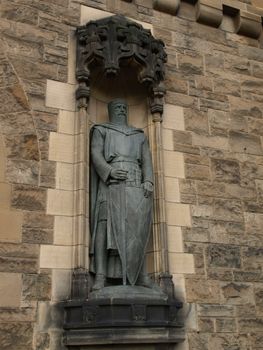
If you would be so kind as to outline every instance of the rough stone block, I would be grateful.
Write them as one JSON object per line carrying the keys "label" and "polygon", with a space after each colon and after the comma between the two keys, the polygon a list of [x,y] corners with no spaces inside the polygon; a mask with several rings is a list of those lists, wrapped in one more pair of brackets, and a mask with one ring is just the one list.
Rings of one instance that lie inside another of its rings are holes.
{"label": "rough stone block", "polygon": [[32,349],[33,333],[33,324],[29,322],[8,322],[4,323],[1,323],[0,332],[0,346],[1,350],[15,350]]}
{"label": "rough stone block", "polygon": [[9,181],[13,183],[22,184],[26,184],[35,186],[38,185],[39,177],[39,164],[37,161],[31,160],[26,160],[8,159],[7,162],[7,167],[6,172],[8,175]]}
{"label": "rough stone block", "polygon": [[262,147],[260,139],[258,136],[245,134],[232,131],[230,131],[230,137],[229,141],[230,147],[233,152],[241,153],[245,153],[258,155],[262,155]]}
{"label": "rough stone block", "polygon": [[185,52],[183,55],[179,54],[178,53],[178,57],[179,71],[181,72],[185,75],[202,75],[203,73],[203,56],[202,56],[198,54],[188,54],[188,56]]}
{"label": "rough stone block", "polygon": [[210,304],[199,304],[197,307],[198,313],[200,316],[211,317],[233,317],[236,315],[234,306],[233,305],[217,304],[216,305]]}
{"label": "rough stone block", "polygon": [[215,303],[220,303],[220,291],[219,282],[217,281],[208,281],[204,279],[198,278],[192,277],[194,278],[186,278],[185,282],[186,290],[186,294],[188,302]]}
{"label": "rough stone block", "polygon": [[189,131],[193,131],[198,134],[204,134],[208,133],[208,120],[207,113],[201,112],[203,111],[189,109],[185,109],[185,129]]}
{"label": "rough stone block", "polygon": [[236,246],[224,245],[220,244],[216,245],[211,244],[207,249],[207,253],[208,261],[209,266],[220,267],[236,268],[240,268],[241,266],[241,254],[240,247]]}
{"label": "rough stone block", "polygon": [[25,227],[22,232],[22,242],[26,243],[39,244],[51,244],[53,241],[53,232],[52,230],[44,229],[37,228]]}
{"label": "rough stone block", "polygon": [[33,133],[29,133],[31,134],[14,135],[16,134],[10,135],[6,135],[4,136],[7,153],[7,158],[12,158],[38,161],[39,159],[39,150],[37,136]]}
{"label": "rough stone block", "polygon": [[252,284],[244,283],[237,283],[231,282],[226,284],[222,284],[222,292],[224,300],[224,303],[229,304],[235,305],[238,304],[244,305],[245,304],[253,304],[254,302],[254,290]]}
{"label": "rough stone block", "polygon": [[215,199],[214,202],[213,213],[214,218],[220,220],[232,221],[237,222],[243,221],[243,211],[242,202],[239,200],[235,200]]}
{"label": "rough stone block", "polygon": [[23,277],[23,283],[22,296],[23,300],[49,300],[51,295],[51,276],[46,274],[24,274]]}
{"label": "rough stone block", "polygon": [[216,136],[208,136],[202,135],[194,134],[192,135],[193,145],[199,146],[206,147],[223,150],[228,150],[229,148],[229,143],[228,138],[224,137]]}
{"label": "rough stone block", "polygon": [[239,183],[240,181],[240,176],[239,163],[236,161],[227,160],[219,159],[212,159],[211,162],[211,167],[212,175],[213,179],[220,182],[229,183]]}
{"label": "rough stone block", "polygon": [[207,166],[192,164],[186,164],[185,167],[185,175],[187,179],[202,180],[209,180],[210,178],[210,168]]}
{"label": "rough stone block", "polygon": [[0,307],[6,307],[4,308],[13,307],[20,307],[20,303],[22,286],[22,281],[21,274],[15,273],[0,273]]}
{"label": "rough stone block", "polygon": [[23,210],[27,210],[38,211],[45,210],[46,204],[46,191],[42,189],[36,187],[21,185],[14,185],[13,190],[12,200],[11,204],[13,208],[21,209]]}
{"label": "rough stone block", "polygon": [[189,108],[197,109],[198,107],[198,99],[195,97],[180,93],[170,92],[172,91],[167,91],[165,98],[165,102],[169,104],[172,104],[178,106]]}

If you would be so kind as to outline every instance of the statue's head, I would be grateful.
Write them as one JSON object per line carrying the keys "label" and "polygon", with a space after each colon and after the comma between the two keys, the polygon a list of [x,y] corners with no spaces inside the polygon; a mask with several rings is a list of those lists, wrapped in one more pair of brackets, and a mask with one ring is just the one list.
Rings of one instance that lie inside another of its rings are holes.
{"label": "statue's head", "polygon": [[125,100],[119,99],[115,99],[108,104],[108,110],[110,122],[114,123],[115,124],[122,124],[127,125],[128,107],[128,106]]}

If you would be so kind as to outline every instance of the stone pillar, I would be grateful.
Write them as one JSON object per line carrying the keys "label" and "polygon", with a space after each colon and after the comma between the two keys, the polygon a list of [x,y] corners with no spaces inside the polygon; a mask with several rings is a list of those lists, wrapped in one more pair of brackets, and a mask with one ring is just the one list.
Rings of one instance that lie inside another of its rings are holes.
{"label": "stone pillar", "polygon": [[165,292],[172,298],[174,297],[174,289],[171,275],[169,273],[168,247],[167,224],[166,218],[165,195],[164,169],[163,158],[162,135],[162,128],[163,98],[165,90],[160,86],[153,90],[153,98],[150,104],[152,119],[150,123],[149,140],[152,151],[155,178],[154,205],[153,241],[154,257],[154,267],[155,275],[159,280],[160,285]]}
{"label": "stone pillar", "polygon": [[75,201],[74,206],[76,209],[84,205],[83,215],[77,216],[74,217],[74,227],[73,231],[74,239],[73,259],[76,267],[73,272],[72,289],[72,298],[77,299],[85,299],[88,295],[89,280],[88,267],[89,263],[88,258],[88,254],[86,254],[87,246],[88,245],[87,238],[89,235],[87,222],[89,214],[88,212],[89,182],[88,172],[89,166],[89,151],[88,112],[89,89],[87,89],[85,82],[79,84],[80,85],[77,91],[78,105],[77,104],[78,112],[78,116],[76,119],[76,125],[75,127],[81,136],[78,138],[74,148],[74,151],[78,154],[82,153],[84,161],[84,165],[83,168],[76,167],[74,174],[76,184],[77,183],[84,183],[85,185],[83,192],[78,191],[79,195],[74,196]]}

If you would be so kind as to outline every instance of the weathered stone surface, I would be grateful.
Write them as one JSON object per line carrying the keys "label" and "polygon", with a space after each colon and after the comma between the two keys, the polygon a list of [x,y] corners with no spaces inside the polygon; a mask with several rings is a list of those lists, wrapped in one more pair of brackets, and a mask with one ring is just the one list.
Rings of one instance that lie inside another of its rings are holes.
{"label": "weathered stone surface", "polygon": [[1,349],[6,350],[31,350],[32,346],[33,324],[28,322],[15,323],[9,322],[11,323],[1,323],[0,332],[0,345]]}
{"label": "weathered stone surface", "polygon": [[186,164],[185,171],[186,177],[187,179],[206,180],[210,178],[210,168],[207,166],[191,164]]}
{"label": "weathered stone surface", "polygon": [[168,104],[169,103],[180,106],[185,107],[197,108],[198,104],[198,102],[197,98],[190,96],[178,93],[168,91],[166,95],[165,100]]}
{"label": "weathered stone surface", "polygon": [[36,318],[36,311],[34,307],[32,307],[10,308],[5,307],[1,309],[0,318],[0,326],[2,322],[3,323],[7,323],[11,321],[12,319],[12,322],[34,322]]}
{"label": "weathered stone surface", "polygon": [[179,66],[179,70],[184,74],[189,75],[195,75],[193,74],[202,75],[203,73],[203,58],[201,55],[195,54],[186,54],[186,53],[183,55],[179,54],[178,57]]}
{"label": "weathered stone surface", "polygon": [[225,304],[226,303],[228,303],[233,305],[238,304],[244,305],[245,304],[249,304],[253,303],[254,299],[254,292],[252,284],[231,282],[232,283],[224,284],[222,286],[222,292]]}
{"label": "weathered stone surface", "polygon": [[223,333],[232,333],[236,332],[237,328],[236,321],[234,318],[230,319],[229,318],[225,319],[219,318],[221,319],[216,319],[216,332]]}
{"label": "weathered stone surface", "polygon": [[188,278],[185,280],[186,292],[187,299],[189,302],[214,303],[219,303],[220,301],[220,296],[219,289],[220,291],[219,282],[215,281],[209,281],[204,279],[196,278]]}
{"label": "weathered stone surface", "polygon": [[235,81],[237,80],[218,79],[214,79],[214,92],[216,93],[223,94],[227,94],[236,96],[240,96],[241,94],[241,88],[239,82]]}
{"label": "weathered stone surface", "polygon": [[22,296],[23,300],[39,300],[43,301],[46,300],[50,300],[51,292],[51,276],[46,274],[24,274],[22,280],[23,285],[22,290]]}
{"label": "weathered stone surface", "polygon": [[28,160],[39,160],[39,153],[37,136],[34,134],[25,134],[21,135],[5,135],[5,143],[7,151],[7,157],[12,158],[20,158]]}
{"label": "weathered stone surface", "polygon": [[243,221],[242,202],[238,200],[233,200],[215,199],[214,202],[214,209],[213,207],[214,218],[219,220],[234,221]]}
{"label": "weathered stone surface", "polygon": [[237,338],[235,333],[233,334],[223,334],[211,335],[209,339],[209,349],[240,349],[245,350],[249,348],[250,344],[250,340],[248,336],[239,334]]}
{"label": "weathered stone surface", "polygon": [[185,126],[186,130],[187,130],[199,133],[208,133],[208,118],[206,113],[201,112],[197,110],[187,109],[185,109]]}
{"label": "weathered stone surface", "polygon": [[6,173],[8,178],[11,183],[16,183],[34,185],[38,185],[39,167],[39,166],[38,162],[30,160],[23,160],[9,159],[7,160],[7,164]]}
{"label": "weathered stone surface", "polygon": [[217,159],[212,159],[211,161],[211,165],[212,175],[213,179],[220,182],[234,183],[238,183],[240,182],[240,178],[239,163],[236,161]]}
{"label": "weathered stone surface", "polygon": [[0,91],[0,114],[3,114],[17,112],[21,112],[29,109],[29,106],[27,98],[21,86],[19,85],[13,85],[7,88],[1,88]]}
{"label": "weathered stone surface", "polygon": [[245,319],[239,319],[239,322],[238,322],[240,329],[241,332],[246,332],[244,333],[251,332],[262,332],[263,328],[263,322],[262,318],[255,318],[247,319],[243,318]]}
{"label": "weathered stone surface", "polygon": [[263,271],[263,248],[261,247],[245,247],[247,248],[243,248],[243,253],[242,251],[243,256],[243,260],[244,268],[245,271]]}
{"label": "weathered stone surface", "polygon": [[39,129],[50,131],[57,131],[57,115],[45,113],[37,112],[35,113],[34,114],[34,119],[36,124],[36,128]]}
{"label": "weathered stone surface", "polygon": [[228,131],[230,128],[230,118],[228,113],[216,110],[211,109],[209,110],[208,111],[208,117],[210,129],[210,133],[213,135],[223,136],[227,136]]}
{"label": "weathered stone surface", "polygon": [[50,335],[47,333],[37,333],[35,343],[36,341],[36,350],[45,350],[49,348],[50,342]]}
{"label": "weathered stone surface", "polygon": [[46,199],[46,191],[35,187],[20,185],[15,185],[13,189],[12,206],[14,208],[21,209],[25,210],[40,211],[45,209]]}
{"label": "weathered stone surface", "polygon": [[46,215],[45,213],[41,213],[32,211],[27,211],[29,212],[24,212],[23,219],[23,227],[42,228],[48,229],[52,229],[54,224],[54,217],[52,216]]}
{"label": "weathered stone surface", "polygon": [[208,343],[209,335],[205,333],[198,334],[196,333],[190,333],[189,336],[189,348],[195,350],[209,350],[209,345]]}
{"label": "weathered stone surface", "polygon": [[33,120],[31,115],[30,112],[20,112],[22,113],[6,114],[0,114],[0,119],[1,131],[2,133],[7,135],[14,134],[33,134],[34,128]]}
{"label": "weathered stone surface", "polygon": [[26,227],[28,228],[24,228],[22,232],[22,242],[26,243],[39,244],[52,244],[53,242],[53,231],[51,230],[36,228],[32,228]]}
{"label": "weathered stone surface", "polygon": [[9,244],[5,243],[0,245],[0,270],[3,272],[22,272],[33,273],[38,270],[38,259],[39,249],[38,247],[34,248],[35,247],[31,245],[21,244]]}
{"label": "weathered stone surface", "polygon": [[12,85],[18,82],[17,77],[14,72],[11,65],[10,64],[6,59],[1,59],[0,62],[0,87],[5,87],[11,85]]}
{"label": "weathered stone surface", "polygon": [[236,268],[240,268],[241,266],[241,256],[240,247],[236,246],[224,245],[221,244],[213,245],[212,244],[208,246],[207,251],[208,262],[209,266],[220,267]]}

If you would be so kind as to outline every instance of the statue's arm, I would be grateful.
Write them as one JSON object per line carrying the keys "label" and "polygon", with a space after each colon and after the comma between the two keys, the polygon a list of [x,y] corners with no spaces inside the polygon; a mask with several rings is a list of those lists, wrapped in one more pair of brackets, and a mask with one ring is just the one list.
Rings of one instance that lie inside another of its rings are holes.
{"label": "statue's arm", "polygon": [[106,183],[110,175],[112,168],[106,161],[104,157],[104,138],[102,134],[99,130],[95,128],[93,131],[92,135],[91,146],[91,159],[97,173],[102,180]]}

